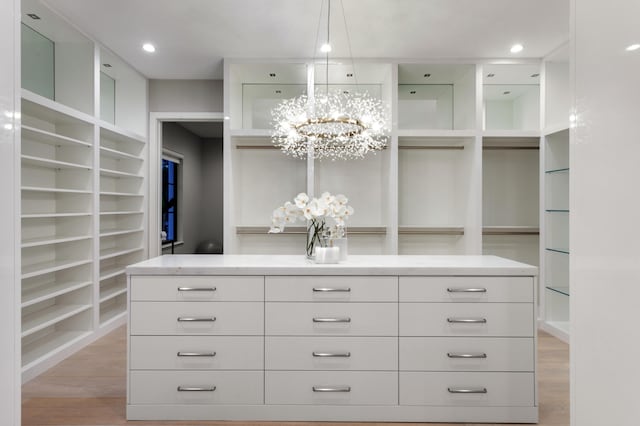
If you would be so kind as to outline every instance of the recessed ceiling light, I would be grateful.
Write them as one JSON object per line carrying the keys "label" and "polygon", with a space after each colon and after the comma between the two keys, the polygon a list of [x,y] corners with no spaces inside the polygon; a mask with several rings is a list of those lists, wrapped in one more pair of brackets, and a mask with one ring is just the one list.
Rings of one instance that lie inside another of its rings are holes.
{"label": "recessed ceiling light", "polygon": [[353,73],[347,73],[346,76],[349,77],[353,77]]}
{"label": "recessed ceiling light", "polygon": [[224,116],[224,120],[230,120],[230,116]]}
{"label": "recessed ceiling light", "polygon": [[504,91],[503,94],[506,95],[510,94],[512,92],[508,91]]}
{"label": "recessed ceiling light", "polygon": [[533,78],[539,77],[540,74],[539,73],[535,73],[530,76]]}
{"label": "recessed ceiling light", "polygon": [[425,73],[424,76],[424,78],[427,78],[431,76],[431,74],[429,73]]}
{"label": "recessed ceiling light", "polygon": [[634,51],[640,49],[640,44],[633,44],[629,46],[624,50],[629,51]]}
{"label": "recessed ceiling light", "polygon": [[269,73],[269,76],[272,77],[276,77],[276,73]]}
{"label": "recessed ceiling light", "polygon": [[346,90],[342,92],[344,93],[342,94],[347,94],[350,92]]}
{"label": "recessed ceiling light", "polygon": [[152,53],[156,50],[154,45],[150,43],[146,43],[141,47],[147,52]]}
{"label": "recessed ceiling light", "polygon": [[491,78],[495,76],[495,75],[494,73],[490,73],[486,75],[488,76],[486,77]]}
{"label": "recessed ceiling light", "polygon": [[112,66],[112,65],[108,63],[104,63],[103,66],[106,68],[111,68]]}
{"label": "recessed ceiling light", "polygon": [[39,20],[41,19],[37,14],[33,13],[27,13],[29,14],[25,14],[29,17],[35,20]]}
{"label": "recessed ceiling light", "polygon": [[411,94],[416,94],[416,91],[414,90],[409,92]]}
{"label": "recessed ceiling light", "polygon": [[275,90],[276,95],[277,94],[281,94],[283,92],[280,90]]}
{"label": "recessed ceiling light", "polygon": [[325,43],[321,46],[320,51],[324,53],[328,53],[332,51],[332,48],[330,44],[329,43]]}
{"label": "recessed ceiling light", "polygon": [[515,44],[511,47],[510,52],[513,53],[518,53],[522,51],[524,47],[523,46],[522,44]]}

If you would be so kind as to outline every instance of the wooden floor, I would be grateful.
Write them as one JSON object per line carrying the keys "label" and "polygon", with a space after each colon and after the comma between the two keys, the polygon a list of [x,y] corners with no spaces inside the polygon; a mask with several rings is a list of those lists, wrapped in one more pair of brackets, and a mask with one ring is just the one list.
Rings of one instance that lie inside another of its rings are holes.
{"label": "wooden floor", "polygon": [[[47,425],[99,425],[104,426],[129,425],[224,425],[229,426],[252,425],[275,425],[279,422],[157,422],[125,421],[126,329],[121,327],[23,386],[22,391],[22,426]],[[567,345],[545,333],[539,332],[539,384],[540,426],[569,426],[569,351]],[[286,426],[306,426],[315,424],[308,422],[287,422]],[[343,426],[358,425],[374,426],[378,423],[339,423]],[[316,423],[323,426],[329,426],[334,423]],[[410,422],[396,425],[410,426]]]}

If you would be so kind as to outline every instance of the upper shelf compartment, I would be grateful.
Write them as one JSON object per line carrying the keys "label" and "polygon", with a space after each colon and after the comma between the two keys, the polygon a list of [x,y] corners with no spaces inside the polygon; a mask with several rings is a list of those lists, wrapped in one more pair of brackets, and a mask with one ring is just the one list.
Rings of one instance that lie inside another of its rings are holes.
{"label": "upper shelf compartment", "polygon": [[398,129],[416,129],[431,130],[435,129],[450,130],[468,130],[475,129],[475,83],[476,69],[475,65],[461,64],[452,65],[440,64],[399,64],[398,69]]}
{"label": "upper shelf compartment", "polygon": [[90,115],[94,114],[94,93],[93,89],[94,69],[94,47],[93,43],[68,25],[58,16],[40,2],[33,0],[22,0],[21,58],[21,81],[24,89]]}
{"label": "upper shelf compartment", "polygon": [[534,64],[491,64],[483,66],[483,127],[484,131],[499,130],[530,131],[539,131],[540,127],[540,64]]}

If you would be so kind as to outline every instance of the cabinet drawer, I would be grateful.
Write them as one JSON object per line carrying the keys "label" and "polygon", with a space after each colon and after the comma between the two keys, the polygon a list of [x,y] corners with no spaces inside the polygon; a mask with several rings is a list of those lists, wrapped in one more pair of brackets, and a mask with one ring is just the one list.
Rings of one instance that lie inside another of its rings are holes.
{"label": "cabinet drawer", "polygon": [[[220,371],[216,372],[206,371],[130,371],[130,383],[129,404],[263,404],[263,373],[251,371]],[[193,389],[204,389],[198,391]]]}
{"label": "cabinet drawer", "polygon": [[467,338],[447,337],[443,338],[401,337],[399,343],[400,370],[405,371],[513,371],[534,372],[534,343],[533,338]]}
{"label": "cabinet drawer", "polygon": [[130,333],[134,335],[143,335],[147,334],[168,335],[201,334],[206,335],[263,335],[263,302],[131,302],[130,323]]}
{"label": "cabinet drawer", "polygon": [[265,364],[267,370],[397,370],[398,362],[397,337],[325,337],[315,336],[313,337],[267,337],[265,343]]}
{"label": "cabinet drawer", "polygon": [[130,368],[136,370],[175,370],[179,369],[204,370],[263,370],[263,337],[243,336],[132,336],[129,349],[130,363]]}
{"label": "cabinet drawer", "polygon": [[346,277],[340,276],[284,276],[280,277],[265,277],[265,296],[267,301],[327,301],[390,302],[397,301],[397,277],[361,276],[350,276]]}
{"label": "cabinet drawer", "polygon": [[534,327],[533,304],[525,303],[488,303],[484,304],[472,303],[400,303],[400,336],[497,336],[530,337],[534,336]]}
{"label": "cabinet drawer", "polygon": [[340,335],[383,336],[397,336],[397,303],[355,303],[351,304],[341,303],[292,303],[266,302],[266,335]]}
{"label": "cabinet drawer", "polygon": [[399,277],[399,293],[400,301],[407,302],[527,302],[532,303],[534,299],[534,281],[532,277],[426,277]]}
{"label": "cabinet drawer", "polygon": [[[528,373],[441,372],[440,372],[400,372],[400,405],[457,406],[534,406],[534,373]],[[465,389],[474,393],[464,393]]]}
{"label": "cabinet drawer", "polygon": [[318,372],[280,371],[266,371],[265,376],[265,404],[272,404],[364,405],[396,405],[398,400],[398,378],[396,372],[351,372],[329,371]]}
{"label": "cabinet drawer", "polygon": [[260,276],[131,276],[131,301],[196,301],[201,300],[222,301],[264,301],[264,278]]}

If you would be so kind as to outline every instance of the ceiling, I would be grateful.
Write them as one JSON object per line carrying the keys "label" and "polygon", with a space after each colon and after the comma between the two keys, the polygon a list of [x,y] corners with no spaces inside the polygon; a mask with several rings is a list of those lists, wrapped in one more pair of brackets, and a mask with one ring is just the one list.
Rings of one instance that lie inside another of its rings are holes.
{"label": "ceiling", "polygon": [[[154,79],[221,79],[223,74],[222,58],[307,58],[319,56],[318,49],[326,35],[326,1],[315,0],[45,0],[48,5],[97,40],[120,56],[147,77]],[[569,40],[569,0],[334,0],[332,4],[331,25],[332,57],[378,58],[541,58]],[[157,49],[152,55],[141,50],[144,42],[153,42]],[[519,54],[509,54],[509,47],[519,42],[526,48]]]}

